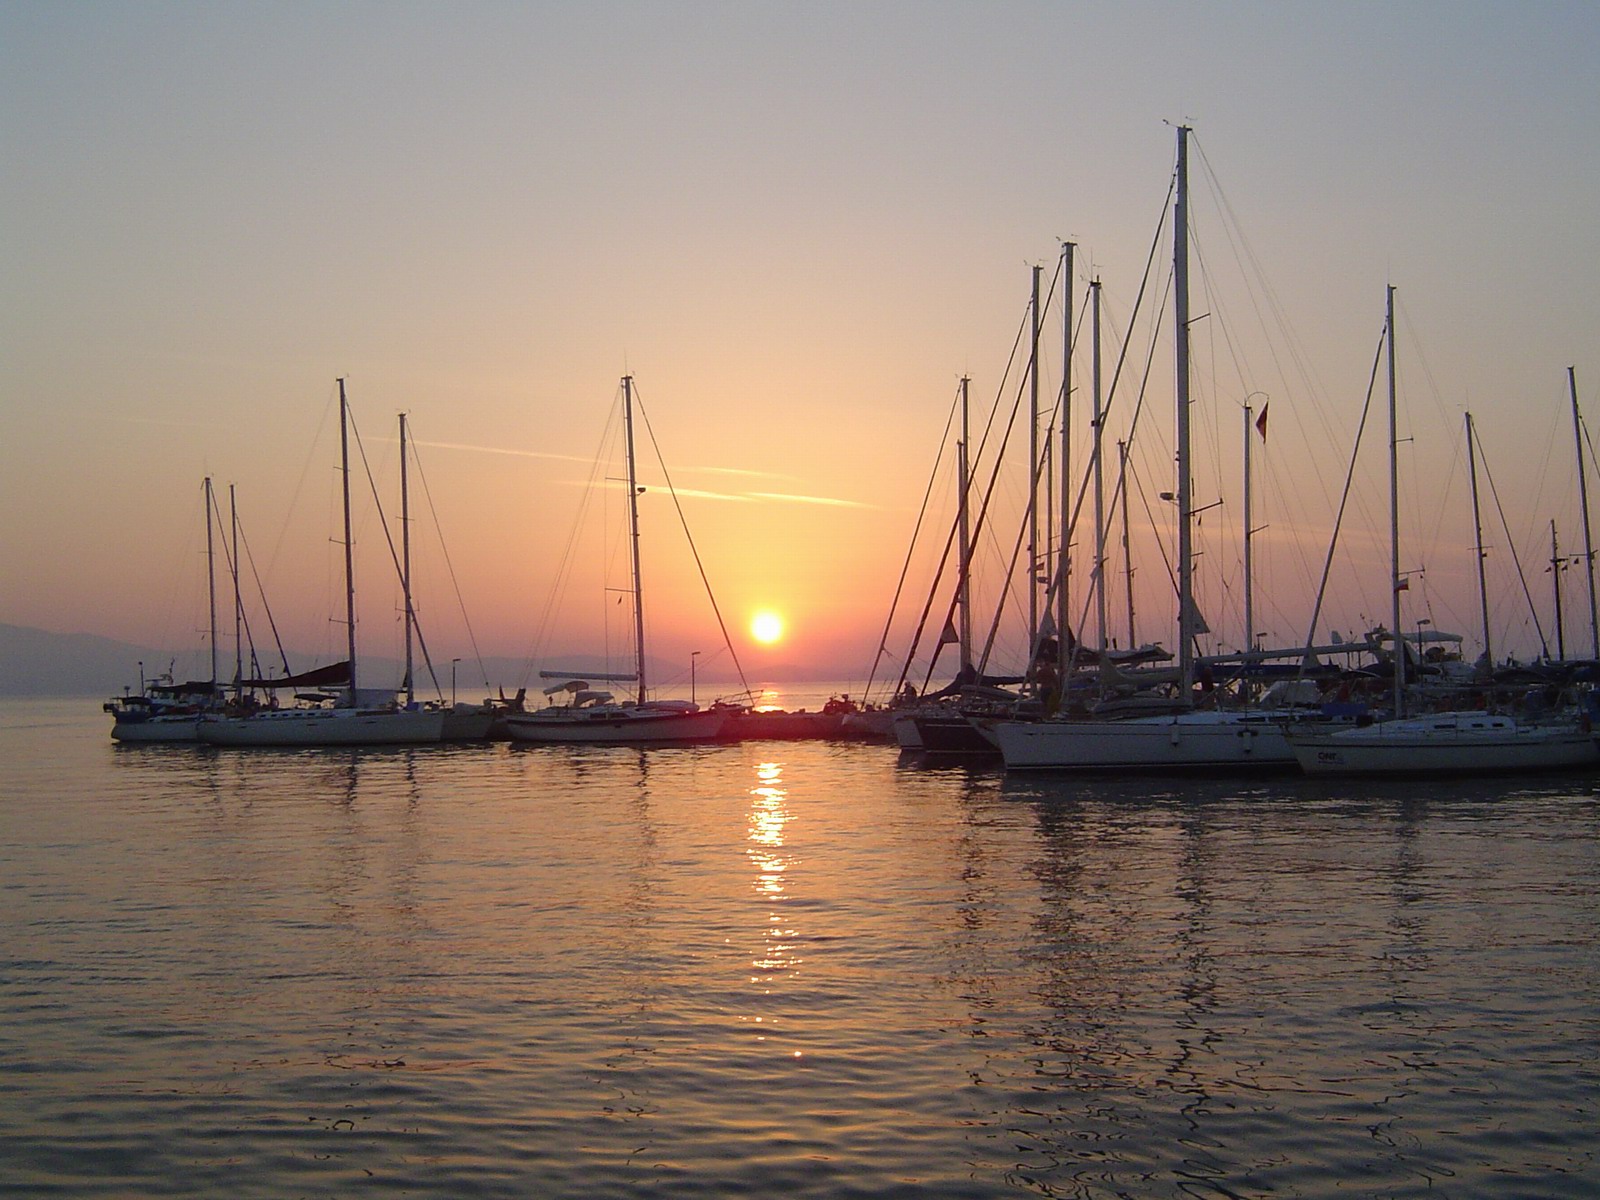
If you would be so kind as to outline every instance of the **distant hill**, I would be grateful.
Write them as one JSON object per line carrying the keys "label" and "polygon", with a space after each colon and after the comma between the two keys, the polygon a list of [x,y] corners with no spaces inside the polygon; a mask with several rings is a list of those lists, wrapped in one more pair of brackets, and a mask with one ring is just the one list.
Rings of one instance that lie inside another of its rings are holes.
{"label": "distant hill", "polygon": [[165,669],[172,656],[159,651],[89,634],[64,634],[0,623],[0,695],[109,695],[120,693],[125,686],[138,687],[140,661],[145,663],[150,674]]}

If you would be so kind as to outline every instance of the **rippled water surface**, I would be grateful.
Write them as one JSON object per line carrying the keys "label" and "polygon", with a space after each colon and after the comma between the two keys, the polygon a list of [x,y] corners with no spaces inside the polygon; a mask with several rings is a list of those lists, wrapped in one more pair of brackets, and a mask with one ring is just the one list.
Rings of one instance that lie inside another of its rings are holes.
{"label": "rippled water surface", "polygon": [[1409,785],[1277,781],[1009,780],[996,771],[926,768],[881,745],[802,743],[663,750],[489,746],[392,751],[233,751],[112,745],[96,703],[10,702],[0,718],[0,1194],[24,1196],[451,1197],[757,1196],[1592,1197],[1600,1190],[1600,778]]}

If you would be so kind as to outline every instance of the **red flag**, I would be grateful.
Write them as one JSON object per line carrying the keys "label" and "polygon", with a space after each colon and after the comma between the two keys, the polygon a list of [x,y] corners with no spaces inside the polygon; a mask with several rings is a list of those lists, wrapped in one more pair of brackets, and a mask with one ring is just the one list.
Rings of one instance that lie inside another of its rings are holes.
{"label": "red flag", "polygon": [[1267,428],[1269,403],[1264,404],[1260,414],[1255,423],[1257,429],[1264,443],[1267,438]]}
{"label": "red flag", "polygon": [[1397,592],[1409,590],[1409,577],[1403,577],[1396,582],[1394,590]]}

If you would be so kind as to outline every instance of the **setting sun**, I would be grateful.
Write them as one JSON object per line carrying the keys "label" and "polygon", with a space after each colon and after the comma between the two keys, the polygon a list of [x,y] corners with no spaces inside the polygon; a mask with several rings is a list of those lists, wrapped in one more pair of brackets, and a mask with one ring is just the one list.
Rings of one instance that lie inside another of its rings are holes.
{"label": "setting sun", "polygon": [[751,636],[758,642],[768,645],[773,644],[780,640],[784,633],[784,621],[779,615],[770,611],[757,612],[752,619],[750,627]]}

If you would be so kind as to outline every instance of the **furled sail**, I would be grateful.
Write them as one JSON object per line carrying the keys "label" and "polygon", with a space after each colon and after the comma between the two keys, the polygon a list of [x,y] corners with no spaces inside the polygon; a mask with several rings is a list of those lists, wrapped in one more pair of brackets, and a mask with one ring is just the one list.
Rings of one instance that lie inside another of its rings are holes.
{"label": "furled sail", "polygon": [[297,674],[276,678],[240,680],[239,687],[244,688],[276,689],[295,688],[311,688],[349,686],[351,679],[351,662],[344,661]]}

